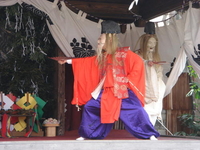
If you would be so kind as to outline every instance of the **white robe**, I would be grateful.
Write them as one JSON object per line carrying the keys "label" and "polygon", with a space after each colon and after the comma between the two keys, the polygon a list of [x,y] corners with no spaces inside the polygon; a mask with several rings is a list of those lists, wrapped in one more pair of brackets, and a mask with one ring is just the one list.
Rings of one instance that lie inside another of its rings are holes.
{"label": "white robe", "polygon": [[151,66],[152,67],[148,66],[147,61],[145,61],[146,77],[146,85],[145,104],[144,108],[148,114],[151,122],[154,126],[156,122],[156,120],[158,117],[162,119],[161,112],[162,112],[163,104],[163,99],[165,91],[166,86],[162,79],[162,70],[163,70],[161,65],[156,68],[155,65]]}

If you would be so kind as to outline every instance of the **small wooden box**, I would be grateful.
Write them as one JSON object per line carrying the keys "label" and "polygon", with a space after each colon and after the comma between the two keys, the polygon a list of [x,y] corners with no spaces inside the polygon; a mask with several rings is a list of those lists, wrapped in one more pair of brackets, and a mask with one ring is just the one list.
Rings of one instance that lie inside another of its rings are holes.
{"label": "small wooden box", "polygon": [[55,137],[56,135],[56,127],[60,125],[58,124],[43,124],[43,125],[45,128],[45,136],[48,137]]}

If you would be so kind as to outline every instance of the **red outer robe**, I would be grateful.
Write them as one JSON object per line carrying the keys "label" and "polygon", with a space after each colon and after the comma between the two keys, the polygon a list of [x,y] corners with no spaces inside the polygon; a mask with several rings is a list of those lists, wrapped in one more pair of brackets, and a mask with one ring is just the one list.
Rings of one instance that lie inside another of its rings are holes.
{"label": "red outer robe", "polygon": [[[73,99],[71,103],[77,105],[83,105],[87,103],[92,97],[91,94],[93,91],[97,86],[100,81],[100,71],[97,65],[96,56],[92,56],[94,57],[78,58],[72,60],[72,64],[74,75],[74,95]],[[144,99],[143,95],[145,95],[145,71],[143,61],[140,56],[139,56],[130,50],[128,50],[124,65],[126,74],[129,80],[128,87],[129,88],[134,92],[140,101],[142,105],[143,107],[144,105]],[[101,123],[113,123],[113,122],[118,120],[120,112],[121,104],[121,99],[114,97],[113,92],[113,78],[112,71],[108,73],[104,84],[104,91],[102,95],[101,102]]]}

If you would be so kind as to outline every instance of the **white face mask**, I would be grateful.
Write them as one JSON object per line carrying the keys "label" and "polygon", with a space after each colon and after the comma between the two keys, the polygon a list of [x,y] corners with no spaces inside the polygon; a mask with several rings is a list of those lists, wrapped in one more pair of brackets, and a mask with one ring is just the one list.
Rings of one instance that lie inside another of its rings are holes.
{"label": "white face mask", "polygon": [[155,38],[153,37],[151,37],[148,42],[147,45],[147,51],[153,52],[155,49],[157,42]]}
{"label": "white face mask", "polygon": [[99,38],[98,39],[98,47],[104,48],[103,47],[105,44],[106,38],[106,34],[101,34]]}

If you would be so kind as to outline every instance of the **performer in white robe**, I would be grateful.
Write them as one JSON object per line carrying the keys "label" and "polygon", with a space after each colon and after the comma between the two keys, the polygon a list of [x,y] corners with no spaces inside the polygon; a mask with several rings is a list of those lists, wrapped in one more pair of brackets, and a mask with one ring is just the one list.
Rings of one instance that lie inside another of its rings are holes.
{"label": "performer in white robe", "polygon": [[151,37],[147,45],[148,53],[148,60],[145,60],[146,79],[146,88],[145,101],[145,105],[144,107],[148,114],[153,125],[155,125],[157,118],[162,119],[161,112],[162,112],[163,104],[163,100],[165,89],[165,84],[163,81],[163,72],[162,74],[163,69],[161,65],[152,63],[153,59],[153,55],[155,51],[155,49],[154,45],[156,44],[155,41],[156,41],[155,38]]}
{"label": "performer in white robe", "polygon": [[166,88],[165,84],[162,79],[163,75],[162,71],[163,71],[162,65],[160,63],[160,57],[158,51],[158,40],[156,35],[155,34],[155,30],[153,31],[146,30],[146,34],[142,35],[139,40],[140,40],[140,49],[136,51],[143,59],[145,63],[146,77],[146,82],[145,105],[144,107],[149,116],[150,120],[154,126],[155,124],[157,119],[163,120],[162,119],[161,113],[162,111],[163,105],[163,101],[165,89]]}

